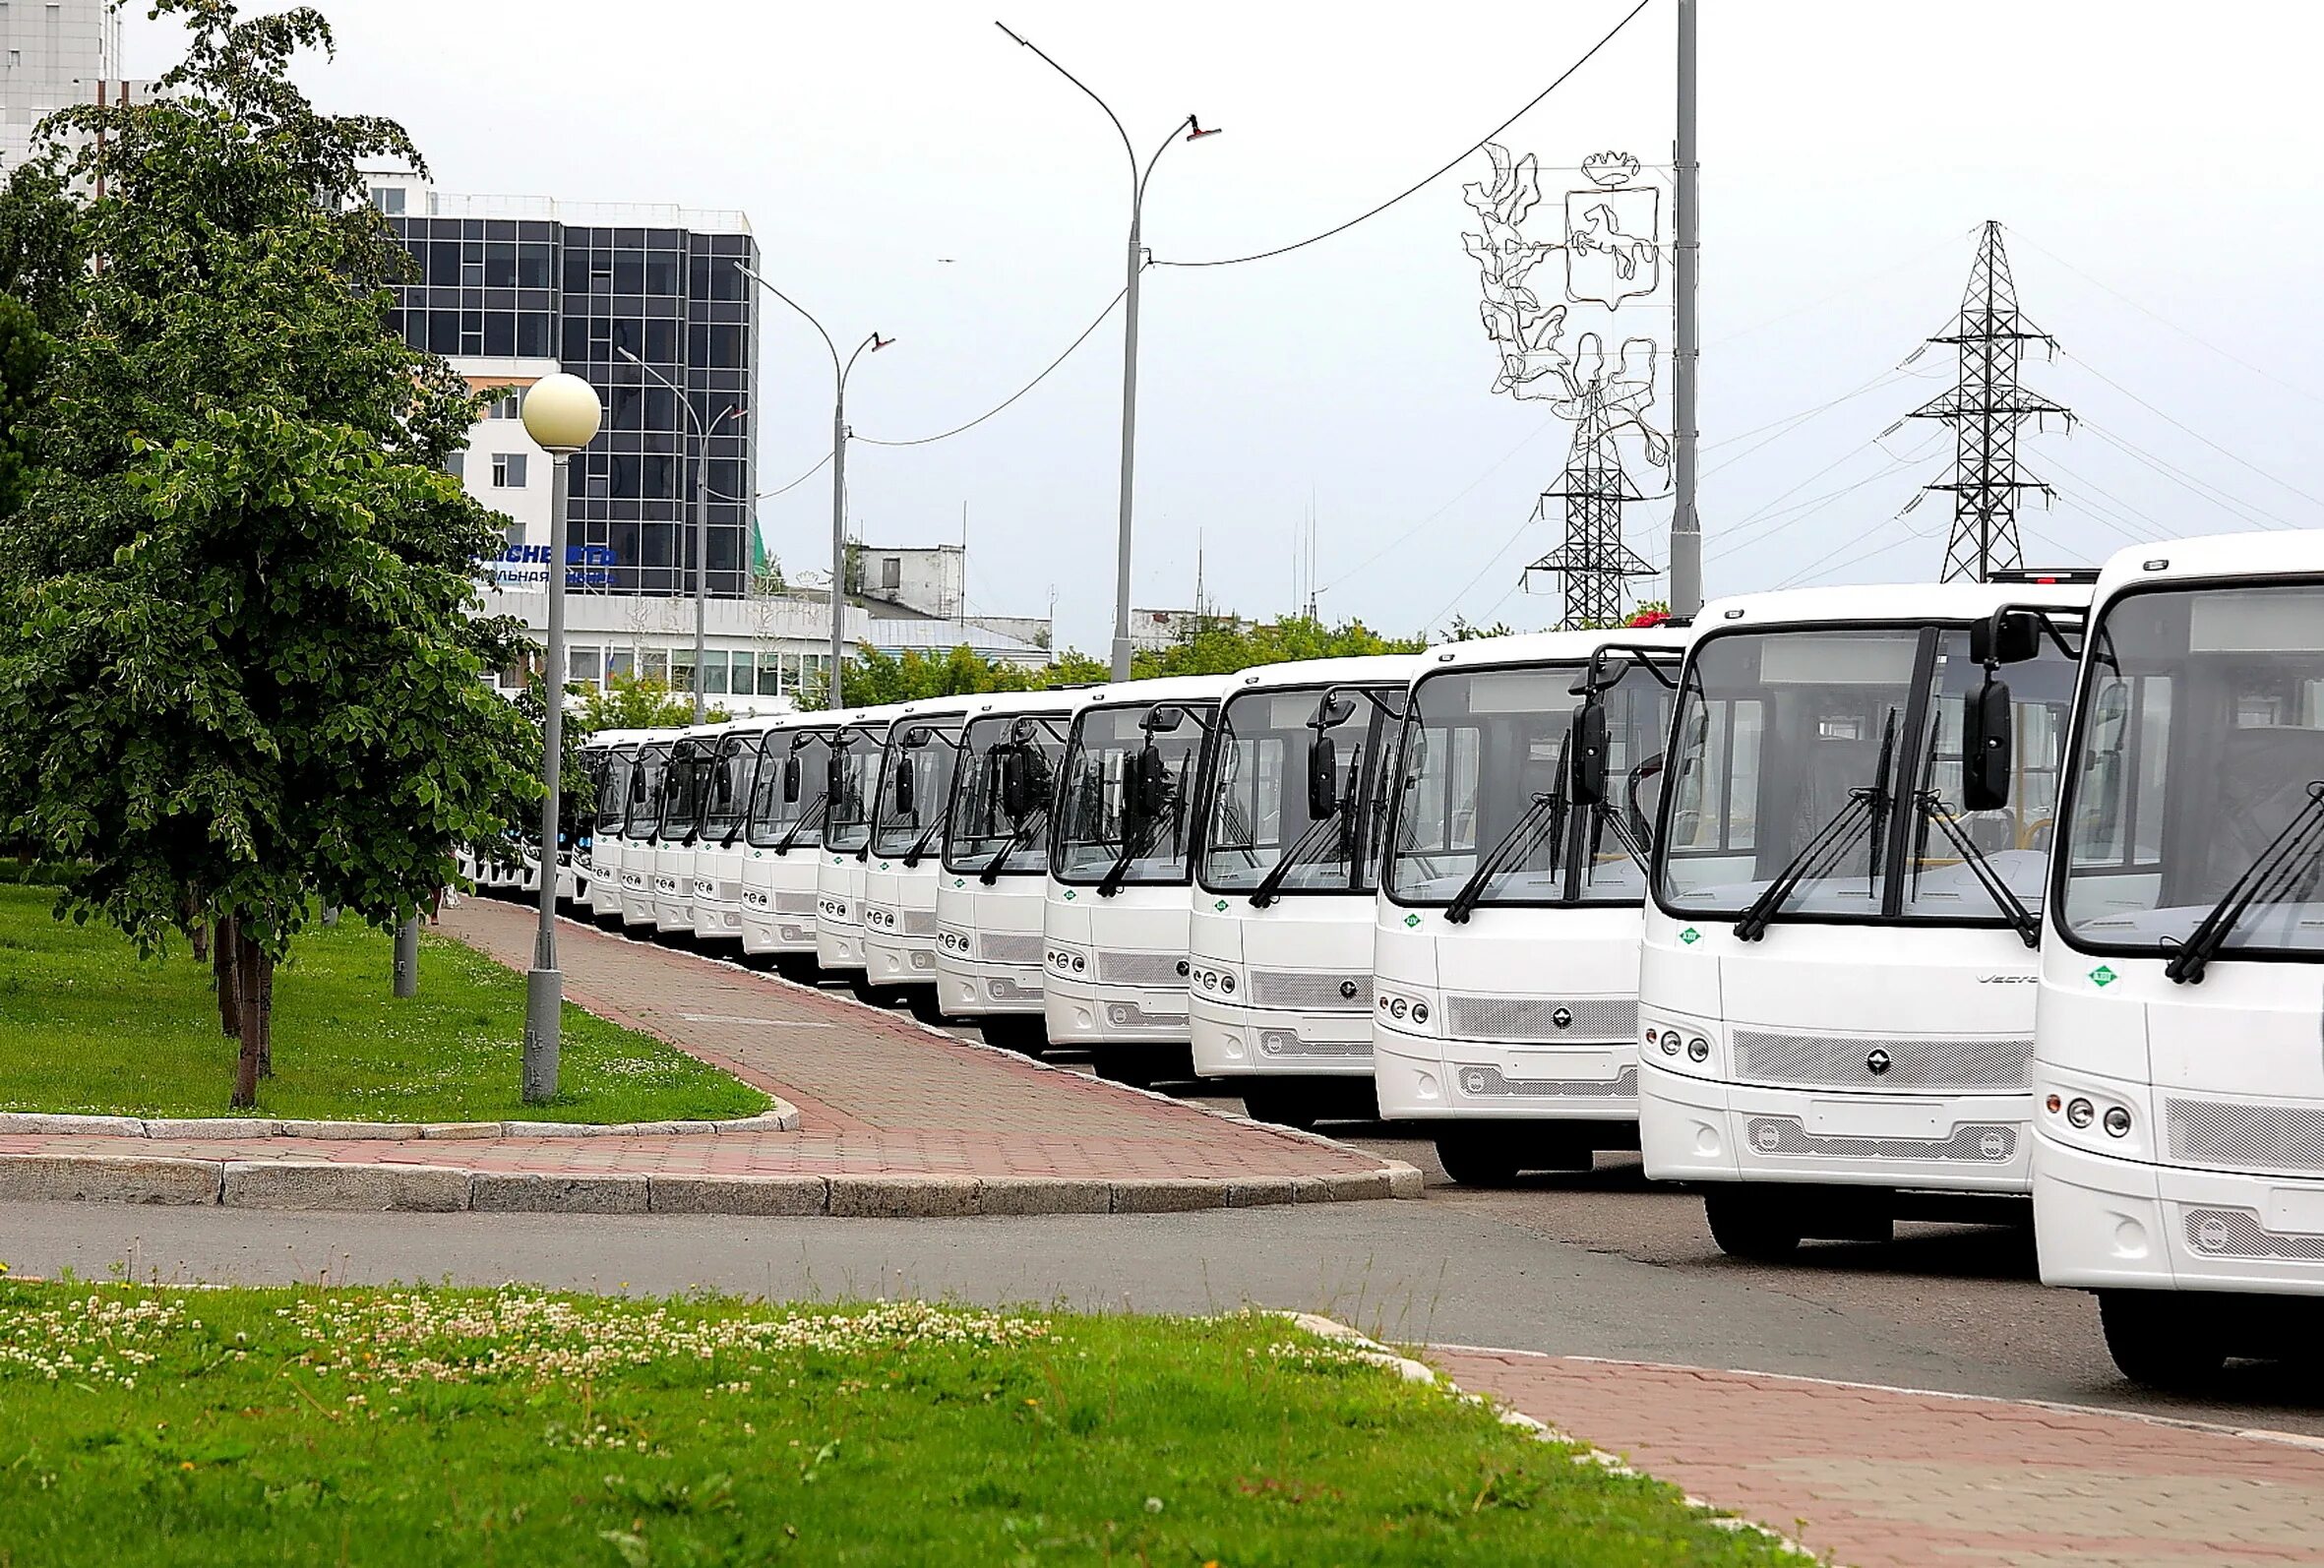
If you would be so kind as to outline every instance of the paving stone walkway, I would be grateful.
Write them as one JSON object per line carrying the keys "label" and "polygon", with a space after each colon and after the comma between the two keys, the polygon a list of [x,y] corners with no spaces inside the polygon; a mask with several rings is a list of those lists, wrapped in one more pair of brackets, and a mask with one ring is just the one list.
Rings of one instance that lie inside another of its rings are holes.
{"label": "paving stone walkway", "polygon": [[1852,1568],[2171,1568],[2324,1564],[2324,1444],[2050,1407],[1733,1372],[1559,1357],[1516,1352],[1434,1349],[1428,1357],[1466,1389],[1494,1393],[1519,1410],[1717,1506],[1746,1515]]}
{"label": "paving stone walkway", "polygon": [[[1398,1194],[1419,1196],[1419,1174],[1349,1147],[1243,1121],[954,1040],[853,1000],[565,921],[559,950],[568,997],[592,1012],[658,1037],[788,1101],[802,1113],[798,1130],[724,1131],[714,1135],[506,1136],[484,1140],[235,1136],[119,1138],[74,1133],[0,1133],[0,1157],[326,1163],[575,1178],[924,1178],[952,1186],[919,1211],[872,1204],[860,1212],[1016,1212],[1009,1202],[978,1203],[974,1183],[1081,1182],[1086,1189],[1045,1209],[1189,1208]],[[529,965],[535,917],[527,908],[472,897],[444,912],[443,930],[519,971]],[[842,1212],[834,1187],[827,1212]]]}

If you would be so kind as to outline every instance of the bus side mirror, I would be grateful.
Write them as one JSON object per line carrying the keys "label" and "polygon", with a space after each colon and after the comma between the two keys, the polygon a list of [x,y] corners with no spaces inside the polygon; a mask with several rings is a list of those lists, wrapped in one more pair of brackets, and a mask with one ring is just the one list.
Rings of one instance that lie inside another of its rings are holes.
{"label": "bus side mirror", "polygon": [[1308,756],[1308,814],[1311,819],[1319,821],[1334,814],[1339,810],[1336,747],[1334,740],[1328,735],[1318,735],[1311,741]]}
{"label": "bus side mirror", "polygon": [[828,797],[835,802],[842,798],[844,778],[844,764],[841,756],[835,752],[826,764],[826,790]]}
{"label": "bus side mirror", "polygon": [[1000,797],[1003,812],[1012,821],[1022,821],[1033,807],[1030,763],[1024,749],[1012,747],[1001,755]]}
{"label": "bus side mirror", "polygon": [[1964,715],[1963,755],[1963,806],[1971,813],[1999,810],[2008,804],[2012,769],[2012,707],[2009,687],[2001,681],[1988,677],[1981,690],[1966,700]]}
{"label": "bus side mirror", "polygon": [[1988,669],[2034,659],[2041,649],[2042,630],[2038,616],[2025,611],[2004,609],[1997,611],[1988,619],[1975,624],[1970,628],[1970,652],[1973,660]]}
{"label": "bus side mirror", "polygon": [[1167,766],[1158,748],[1149,742],[1132,758],[1125,796],[1126,827],[1131,823],[1141,824],[1160,816],[1169,804],[1169,778]]}
{"label": "bus side mirror", "polygon": [[782,799],[787,804],[795,804],[800,798],[803,785],[803,764],[798,754],[794,753],[785,757],[781,778]]}
{"label": "bus side mirror", "polygon": [[1574,751],[1571,791],[1575,803],[1582,806],[1597,806],[1605,800],[1608,768],[1608,719],[1604,705],[1590,700],[1575,715],[1572,734]]}
{"label": "bus side mirror", "polygon": [[898,757],[899,766],[895,779],[894,797],[896,810],[906,816],[916,816],[916,768],[910,756]]}

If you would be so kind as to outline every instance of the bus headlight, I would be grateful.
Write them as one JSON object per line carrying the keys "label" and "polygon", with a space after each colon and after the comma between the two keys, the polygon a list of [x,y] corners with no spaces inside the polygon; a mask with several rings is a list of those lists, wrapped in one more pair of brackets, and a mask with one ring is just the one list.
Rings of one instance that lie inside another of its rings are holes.
{"label": "bus headlight", "polygon": [[2087,1129],[2095,1119],[2096,1112],[2092,1102],[2086,1098],[2076,1097],[2067,1104],[2065,1115],[2069,1124],[2078,1129]]}
{"label": "bus headlight", "polygon": [[1663,1032],[1660,1038],[1661,1049],[1666,1055],[1674,1056],[1679,1054],[1682,1042],[1680,1034],[1675,1030],[1668,1030]]}
{"label": "bus headlight", "polygon": [[[1711,1050],[1708,1040],[1697,1035],[1686,1042],[1686,1053],[1690,1060],[1699,1063],[1706,1061]],[[1666,1035],[1666,1041],[1672,1037]]]}
{"label": "bus headlight", "polygon": [[1411,1008],[1411,1017],[1415,1023],[1424,1023],[1428,1020],[1430,1009],[1425,1002],[1415,1001]]}
{"label": "bus headlight", "polygon": [[2130,1130],[2132,1119],[2128,1110],[2115,1105],[2104,1113],[2103,1124],[2108,1134],[2117,1138],[2125,1137]]}

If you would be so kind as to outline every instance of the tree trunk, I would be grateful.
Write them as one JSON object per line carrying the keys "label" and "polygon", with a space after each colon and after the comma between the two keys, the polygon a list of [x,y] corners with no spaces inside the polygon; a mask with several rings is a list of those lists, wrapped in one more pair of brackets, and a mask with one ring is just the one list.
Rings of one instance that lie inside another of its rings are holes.
{"label": "tree trunk", "polygon": [[199,963],[210,962],[210,935],[209,924],[202,919],[196,900],[190,894],[187,900],[187,925],[194,958]]}
{"label": "tree trunk", "polygon": [[272,1077],[272,1010],[274,995],[275,960],[262,950],[258,958],[260,976],[259,991],[259,1071],[261,1076]]}
{"label": "tree trunk", "polygon": [[254,941],[238,941],[236,959],[236,990],[239,1048],[231,1104],[233,1110],[255,1109],[263,1039],[261,950]]}
{"label": "tree trunk", "polygon": [[213,946],[212,957],[222,1033],[229,1038],[237,1038],[239,1029],[238,985],[238,928],[235,918],[229,915],[218,918]]}

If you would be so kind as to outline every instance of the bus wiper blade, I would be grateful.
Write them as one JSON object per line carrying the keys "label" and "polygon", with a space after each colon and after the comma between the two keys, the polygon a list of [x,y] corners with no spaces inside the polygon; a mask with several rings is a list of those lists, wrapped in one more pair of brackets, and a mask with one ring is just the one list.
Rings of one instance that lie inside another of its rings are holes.
{"label": "bus wiper blade", "polygon": [[2040,921],[2009,888],[1980,845],[1970,838],[1933,789],[1919,792],[1917,804],[1925,817],[1940,829],[2030,950],[2039,947]]}
{"label": "bus wiper blade", "polygon": [[[1117,896],[1125,880],[1130,866],[1150,848],[1156,834],[1148,832],[1140,842],[1126,826],[1123,850],[1096,886],[1099,896],[1109,898]],[[1154,819],[1158,829],[1159,817]]]}
{"label": "bus wiper blade", "polygon": [[1645,851],[1620,811],[1611,800],[1600,800],[1592,810],[1600,823],[1612,830],[1619,844],[1638,868],[1642,875],[1649,874],[1649,865]]}
{"label": "bus wiper blade", "polygon": [[1564,797],[1561,790],[1538,795],[1467,879],[1446,908],[1445,919],[1452,924],[1467,924],[1491,878],[1502,870],[1504,860],[1513,845],[1524,839],[1523,847],[1514,858],[1521,860],[1544,835],[1540,830],[1546,825],[1553,831],[1563,819]]}
{"label": "bus wiper blade", "polygon": [[2301,875],[2306,874],[2324,850],[2324,779],[2307,784],[2307,801],[2230,887],[2168,963],[2164,974],[2175,984],[2200,984],[2208,965],[2253,903],[2278,903]]}
{"label": "bus wiper blade", "polygon": [[1859,831],[1880,815],[1885,802],[1885,791],[1876,785],[1852,789],[1849,800],[1791,860],[1737,919],[1734,933],[1740,941],[1760,941],[1771,922],[1798,886],[1812,875],[1818,877],[1854,843]]}
{"label": "bus wiper blade", "polygon": [[1248,899],[1252,906],[1262,908],[1277,900],[1280,888],[1291,871],[1324,841],[1326,831],[1337,829],[1343,814],[1336,806],[1330,814],[1312,822],[1307,829],[1285,852],[1254,887]]}
{"label": "bus wiper blade", "polygon": [[936,836],[945,826],[941,819],[928,827],[901,860],[901,864],[908,869],[916,868],[924,856]]}
{"label": "bus wiper blade", "polygon": [[1028,841],[1036,825],[1046,820],[1047,808],[1036,808],[1018,824],[997,854],[990,859],[979,874],[980,884],[987,886],[995,885],[1007,860]]}
{"label": "bus wiper blade", "polygon": [[782,838],[773,846],[778,856],[786,856],[797,845],[801,835],[811,823],[820,822],[823,816],[827,814],[829,797],[826,791],[818,797],[800,816]]}

